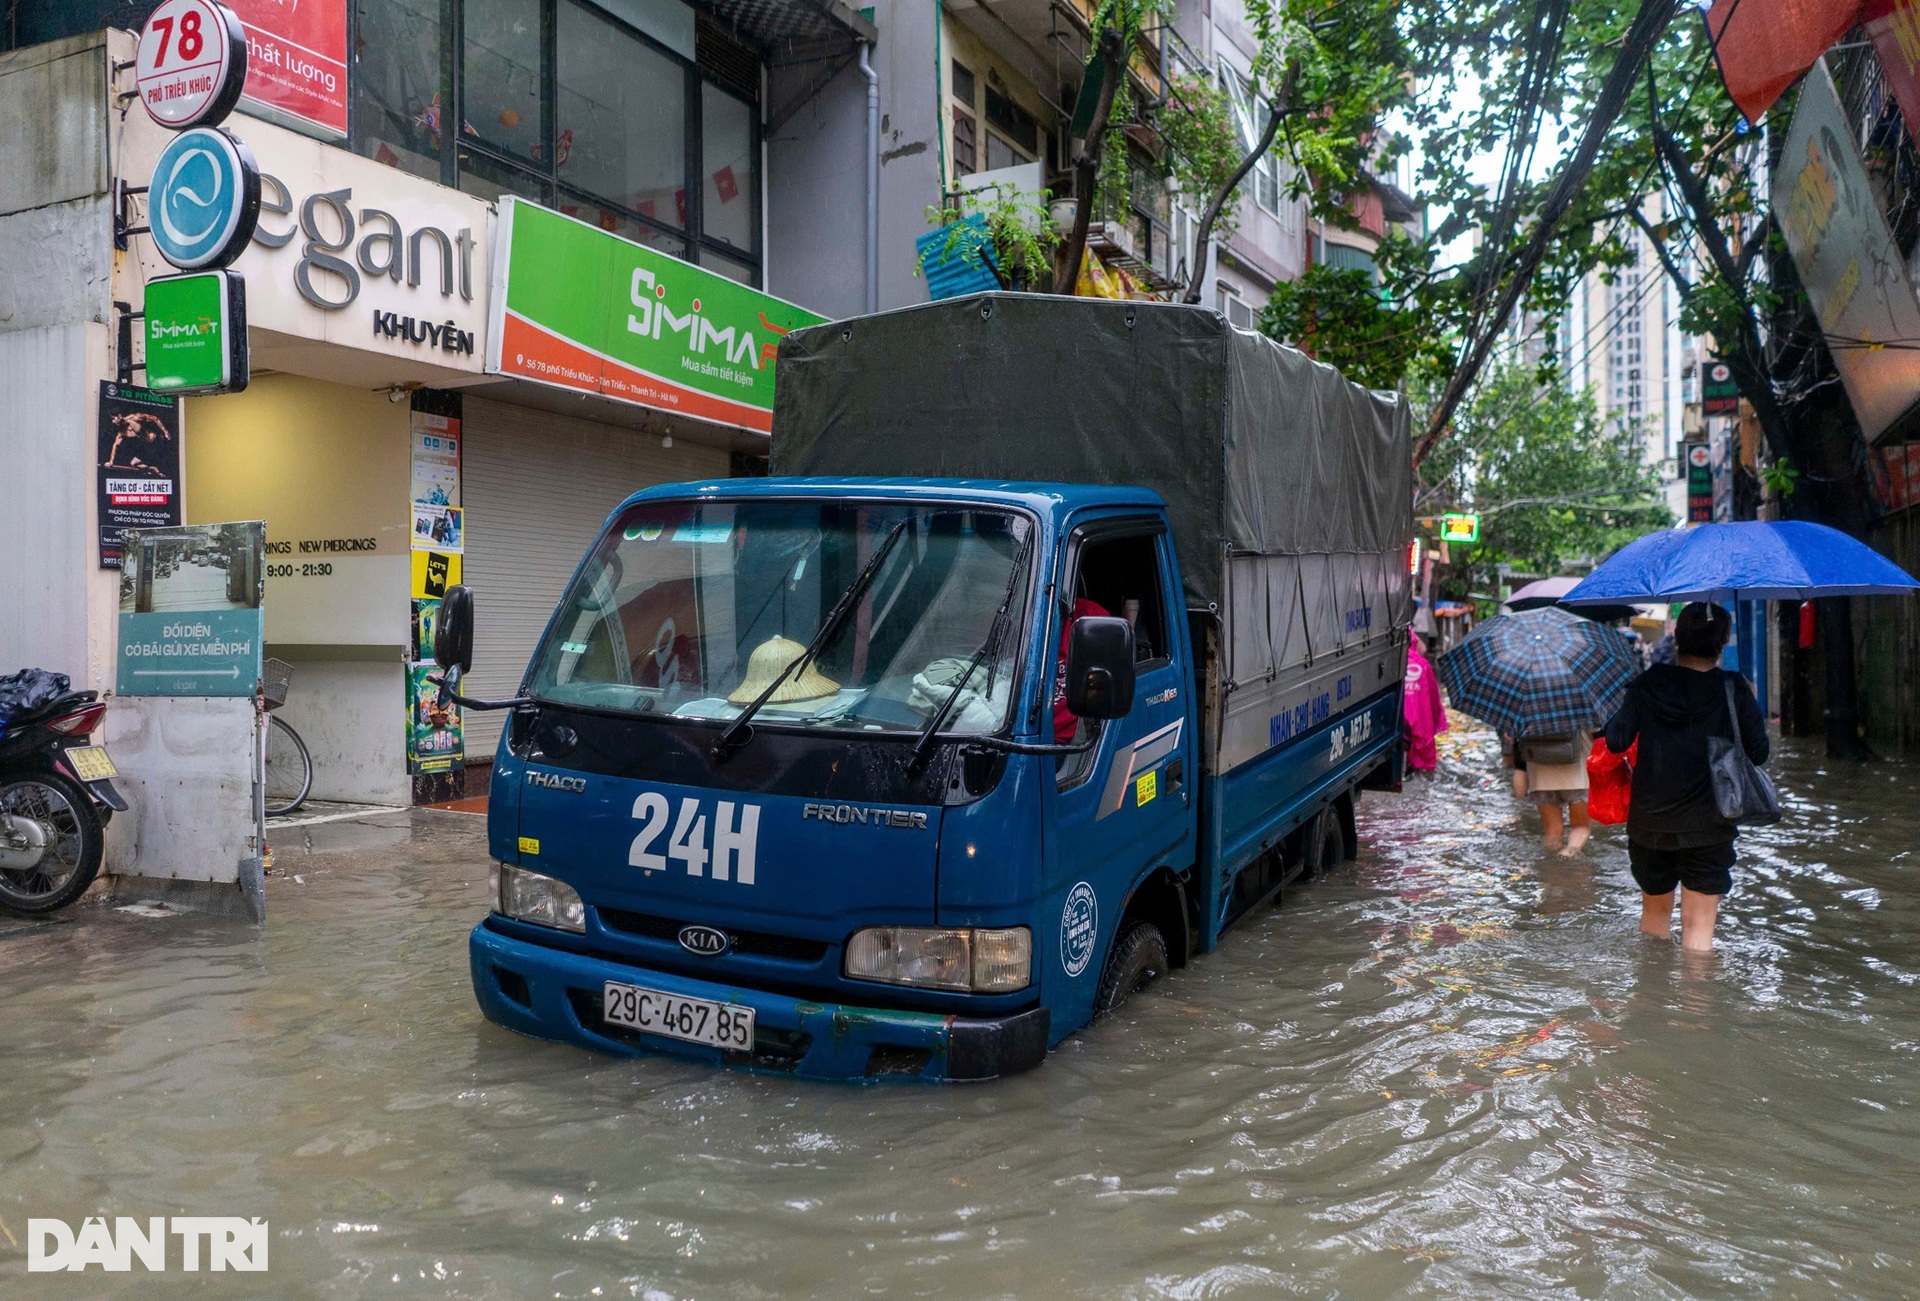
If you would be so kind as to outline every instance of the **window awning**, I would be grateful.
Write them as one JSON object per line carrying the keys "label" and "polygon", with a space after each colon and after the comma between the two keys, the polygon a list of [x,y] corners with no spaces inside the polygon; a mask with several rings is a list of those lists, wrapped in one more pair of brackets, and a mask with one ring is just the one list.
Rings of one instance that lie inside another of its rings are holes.
{"label": "window awning", "polygon": [[703,0],[699,7],[717,22],[731,30],[738,39],[765,52],[785,48],[851,41],[876,41],[878,32],[872,21],[846,0]]}

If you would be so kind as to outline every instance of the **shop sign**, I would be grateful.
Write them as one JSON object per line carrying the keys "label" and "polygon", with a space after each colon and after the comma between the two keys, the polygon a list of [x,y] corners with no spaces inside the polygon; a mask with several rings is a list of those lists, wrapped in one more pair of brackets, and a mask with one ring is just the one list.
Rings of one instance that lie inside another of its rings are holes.
{"label": "shop sign", "polygon": [[264,523],[255,521],[126,531],[124,538],[116,691],[122,695],[202,696],[249,696],[255,691],[262,668],[264,556]]}
{"label": "shop sign", "polygon": [[149,388],[184,394],[242,391],[249,381],[245,280],[229,271],[214,271],[193,275],[151,280],[146,287],[144,323],[146,350],[145,366]]}
{"label": "shop sign", "polygon": [[148,196],[148,218],[155,246],[167,262],[182,270],[212,269],[229,265],[245,248],[257,225],[261,201],[260,176],[251,151],[238,137],[220,128],[198,128],[181,133],[162,151],[154,168]]}
{"label": "shop sign", "polygon": [[175,130],[223,121],[239,99],[248,74],[247,41],[241,22],[231,9],[215,0],[164,0],[147,19],[141,33],[135,59],[136,85],[142,105],[157,124]]}
{"label": "shop sign", "polygon": [[1714,357],[1705,363],[1705,376],[1702,388],[1702,410],[1704,415],[1733,415],[1739,412],[1739,388],[1729,365],[1723,360]]}
{"label": "shop sign", "polygon": [[1714,481],[1709,446],[1705,441],[1683,443],[1683,463],[1686,471],[1688,506],[1688,523],[1693,524],[1711,522],[1713,517],[1714,495]]}
{"label": "shop sign", "polygon": [[774,395],[774,360],[780,336],[824,318],[657,251],[513,197],[500,200],[486,370],[723,424],[770,433]]}
{"label": "shop sign", "polygon": [[1444,542],[1451,543],[1456,542],[1468,544],[1476,543],[1479,537],[1480,517],[1476,514],[1444,514],[1441,523],[1441,537]]}
{"label": "shop sign", "polygon": [[265,122],[245,118],[235,124],[253,150],[261,171],[261,215],[249,246],[235,265],[248,275],[251,324],[288,340],[316,341],[376,355],[414,368],[361,367],[367,385],[431,375],[420,367],[478,373],[481,367],[486,294],[488,205],[484,202]]}
{"label": "shop sign", "polygon": [[108,570],[122,567],[122,534],[125,529],[178,526],[181,520],[179,405],[176,397],[141,388],[103,381],[100,388],[97,459],[98,492],[99,566]]}
{"label": "shop sign", "polygon": [[244,98],[251,107],[328,138],[343,138],[347,132],[347,0],[232,0],[246,31],[251,66]]}
{"label": "shop sign", "polygon": [[1903,261],[1876,200],[1824,59],[1806,77],[1771,190],[1772,204],[1863,433],[1872,441],[1899,420],[1920,396],[1920,352],[1903,344],[1920,337],[1920,308]]}

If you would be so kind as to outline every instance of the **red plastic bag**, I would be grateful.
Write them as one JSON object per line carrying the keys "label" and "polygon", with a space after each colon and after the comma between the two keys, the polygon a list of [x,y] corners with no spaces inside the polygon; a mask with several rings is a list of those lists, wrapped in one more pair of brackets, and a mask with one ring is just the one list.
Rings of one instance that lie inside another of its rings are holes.
{"label": "red plastic bag", "polygon": [[1587,760],[1589,784],[1588,811],[1593,822],[1608,825],[1617,825],[1626,822],[1630,805],[1632,767],[1637,759],[1637,739],[1624,756],[1613,753],[1603,738],[1596,738]]}

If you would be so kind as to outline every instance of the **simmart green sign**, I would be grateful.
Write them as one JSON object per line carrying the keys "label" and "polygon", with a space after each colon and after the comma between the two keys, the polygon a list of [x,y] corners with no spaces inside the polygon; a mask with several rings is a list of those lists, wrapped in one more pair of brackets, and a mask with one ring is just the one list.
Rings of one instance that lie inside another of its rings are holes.
{"label": "simmart green sign", "polygon": [[170,393],[236,392],[246,388],[249,379],[245,310],[244,279],[228,271],[215,271],[148,281],[144,305],[147,388]]}
{"label": "simmart green sign", "polygon": [[500,201],[487,370],[720,423],[770,432],[774,392],[774,355],[781,335],[825,319],[717,274],[511,196]]}

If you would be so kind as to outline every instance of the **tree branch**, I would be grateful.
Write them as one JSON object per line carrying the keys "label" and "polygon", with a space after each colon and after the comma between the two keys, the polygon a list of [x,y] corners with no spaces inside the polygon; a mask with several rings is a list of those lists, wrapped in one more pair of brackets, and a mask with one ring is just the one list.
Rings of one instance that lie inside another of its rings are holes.
{"label": "tree branch", "polygon": [[1289,113],[1300,73],[1300,59],[1297,55],[1289,60],[1261,137],[1211,199],[1196,230],[1194,250],[1190,263],[1189,282],[1181,301],[1191,306],[1199,303],[1208,263],[1213,228],[1239,185],[1270,147],[1285,116]]}
{"label": "tree branch", "polygon": [[1417,468],[1445,432],[1468,389],[1472,386],[1542,259],[1558,225],[1585,183],[1606,135],[1624,106],[1644,59],[1672,19],[1679,0],[1643,0],[1622,41],[1620,51],[1598,95],[1576,151],[1558,176],[1494,309],[1482,326],[1480,336],[1472,341],[1466,360],[1450,379],[1413,451],[1412,462]]}
{"label": "tree branch", "polygon": [[1654,229],[1637,207],[1629,207],[1626,214],[1642,231],[1650,243],[1679,292],[1684,295],[1693,292],[1693,287],[1670,256],[1663,239],[1657,235]]}
{"label": "tree branch", "polygon": [[1053,289],[1054,294],[1070,295],[1073,291],[1085,250],[1109,120],[1121,76],[1126,75],[1125,43],[1119,30],[1109,26],[1101,32],[1096,45],[1103,59],[1102,77],[1093,117],[1079,152],[1074,157],[1074,180],[1077,202],[1073,225],[1064,249],[1064,260],[1056,271]]}
{"label": "tree branch", "polygon": [[1716,218],[1708,190],[1678,141],[1656,121],[1652,126],[1655,142],[1667,169],[1688,206],[1697,235],[1714,268],[1740,306],[1732,356],[1725,357],[1741,389],[1751,403],[1772,451],[1778,459],[1791,453],[1791,431],[1784,412],[1774,392],[1759,331],[1743,287],[1751,259],[1744,254],[1737,260]]}

